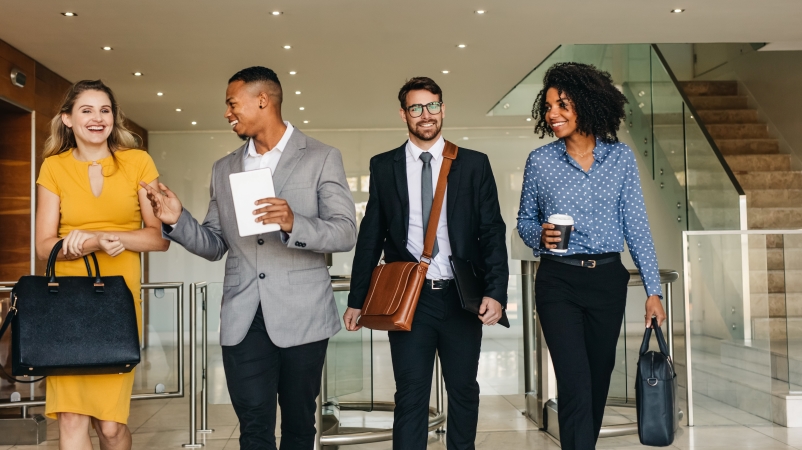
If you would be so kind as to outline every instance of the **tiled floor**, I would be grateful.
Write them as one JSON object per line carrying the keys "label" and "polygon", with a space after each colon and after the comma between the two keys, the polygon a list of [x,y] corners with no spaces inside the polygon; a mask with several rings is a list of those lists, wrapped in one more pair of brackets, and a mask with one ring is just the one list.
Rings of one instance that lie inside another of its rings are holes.
{"label": "tiled floor", "polygon": [[[486,338],[483,345],[479,381],[482,390],[477,450],[557,449],[560,444],[522,415],[524,407],[521,391],[519,340]],[[696,428],[681,427],[671,449],[728,449],[802,449],[802,429],[790,429],[773,425],[769,422],[746,412],[705,397],[696,395]],[[180,449],[182,444],[189,442],[188,425],[188,397],[183,398],[137,401],[132,403],[129,425],[133,433],[134,449]],[[366,345],[361,359],[352,349],[338,355],[350,354],[351,361],[340,361],[343,366],[358,364],[362,366],[362,378],[355,380],[346,378],[354,376],[354,371],[336,372],[340,378],[328,388],[338,392],[340,400],[369,400],[371,385],[375,400],[391,400],[394,388],[388,344],[377,334],[372,346],[373,362],[369,359],[370,346]],[[198,441],[204,443],[206,449],[238,449],[239,432],[236,417],[225,393],[224,375],[219,367],[219,347],[212,345],[210,349],[210,401],[209,410],[208,423],[215,431],[209,434],[198,434]],[[341,426],[381,428],[392,426],[392,413],[345,411],[340,413]],[[635,435],[599,439],[598,449],[643,449]],[[56,422],[48,420],[48,442],[38,446],[0,446],[0,450],[58,448],[58,431]],[[605,418],[607,424],[633,421],[634,408],[610,407]],[[341,448],[357,450],[389,450],[393,447],[389,441]],[[429,449],[445,449],[444,436],[430,433]],[[354,386],[361,386],[360,392],[354,392]],[[330,373],[337,370],[333,364]],[[42,412],[40,407],[32,412]]]}

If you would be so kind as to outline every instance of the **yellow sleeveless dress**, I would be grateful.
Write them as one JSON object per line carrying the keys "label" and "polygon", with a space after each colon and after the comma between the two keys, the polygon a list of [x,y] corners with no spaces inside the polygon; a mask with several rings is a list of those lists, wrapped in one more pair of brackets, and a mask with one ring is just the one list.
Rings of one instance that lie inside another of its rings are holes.
{"label": "yellow sleeveless dress", "polygon": [[[138,198],[139,182],[150,183],[159,176],[153,160],[147,152],[140,150],[115,151],[114,155],[97,162],[103,166],[104,182],[100,196],[95,197],[91,190],[88,172],[89,162],[77,161],[71,150],[44,159],[37,183],[60,197],[60,213],[59,236],[63,238],[71,231],[77,229],[89,231],[133,231],[141,228],[142,220]],[[91,416],[101,420],[127,423],[135,371],[125,374],[74,376],[54,376],[46,378],[46,416],[56,419],[56,413],[69,412]],[[119,275],[123,276],[135,300],[138,324],[141,334],[140,253],[126,251],[113,258],[104,252],[96,252],[102,276]],[[61,261],[56,264],[56,276],[86,276],[86,269],[82,259],[70,261]]]}

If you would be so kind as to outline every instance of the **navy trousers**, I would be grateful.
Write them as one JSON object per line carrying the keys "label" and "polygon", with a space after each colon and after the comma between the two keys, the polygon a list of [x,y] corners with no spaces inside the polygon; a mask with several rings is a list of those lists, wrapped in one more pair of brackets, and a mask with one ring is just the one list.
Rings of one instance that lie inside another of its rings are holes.
{"label": "navy trousers", "polygon": [[[594,450],[601,426],[612,373],[616,359],[616,348],[625,311],[629,273],[619,261],[598,266],[592,269],[569,265],[545,259],[540,263],[535,282],[536,307],[543,333],[553,361],[558,389],[558,415],[561,446],[563,450]],[[601,254],[593,258],[586,257],[580,259],[603,259]]]}
{"label": "navy trousers", "polygon": [[427,448],[428,426],[428,413],[436,351],[440,358],[448,399],[447,432],[446,437],[448,450],[474,450],[478,419],[479,401],[479,388],[477,377],[483,325],[477,316],[462,309],[456,288],[452,283],[450,287],[442,290],[434,290],[429,287],[424,287],[411,331],[388,332],[396,385],[393,439],[393,450],[423,450]]}

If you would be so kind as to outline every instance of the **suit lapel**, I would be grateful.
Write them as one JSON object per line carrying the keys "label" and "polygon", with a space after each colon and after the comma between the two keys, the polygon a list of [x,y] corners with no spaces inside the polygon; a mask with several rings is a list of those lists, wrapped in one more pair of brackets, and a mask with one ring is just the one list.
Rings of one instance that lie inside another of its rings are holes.
{"label": "suit lapel", "polygon": [[405,226],[405,235],[408,236],[409,218],[409,201],[407,177],[406,164],[406,143],[405,143],[395,151],[393,167],[395,182],[402,208],[403,214],[403,219]]}
{"label": "suit lapel", "polygon": [[447,211],[446,211],[448,223],[451,223],[453,212],[456,206],[456,197],[459,191],[459,185],[461,176],[459,151],[457,157],[452,163],[448,176],[447,193]]}
{"label": "suit lapel", "polygon": [[306,136],[296,128],[294,129],[288,142],[282,154],[273,177],[274,187],[277,196],[279,196],[284,185],[292,173],[293,169],[302,158],[306,148]]}
{"label": "suit lapel", "polygon": [[233,152],[232,153],[229,161],[230,169],[230,173],[239,173],[244,171],[244,153],[247,152],[248,142],[245,143],[245,144]]}

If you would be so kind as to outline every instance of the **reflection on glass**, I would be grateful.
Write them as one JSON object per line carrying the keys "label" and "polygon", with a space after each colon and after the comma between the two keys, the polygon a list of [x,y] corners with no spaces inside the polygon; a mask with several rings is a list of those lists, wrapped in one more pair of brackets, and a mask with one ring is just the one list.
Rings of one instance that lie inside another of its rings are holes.
{"label": "reflection on glass", "polygon": [[143,327],[141,339],[141,363],[135,368],[134,394],[149,394],[178,391],[178,323],[177,300],[176,291],[171,289],[143,289],[143,317],[142,321]]}

